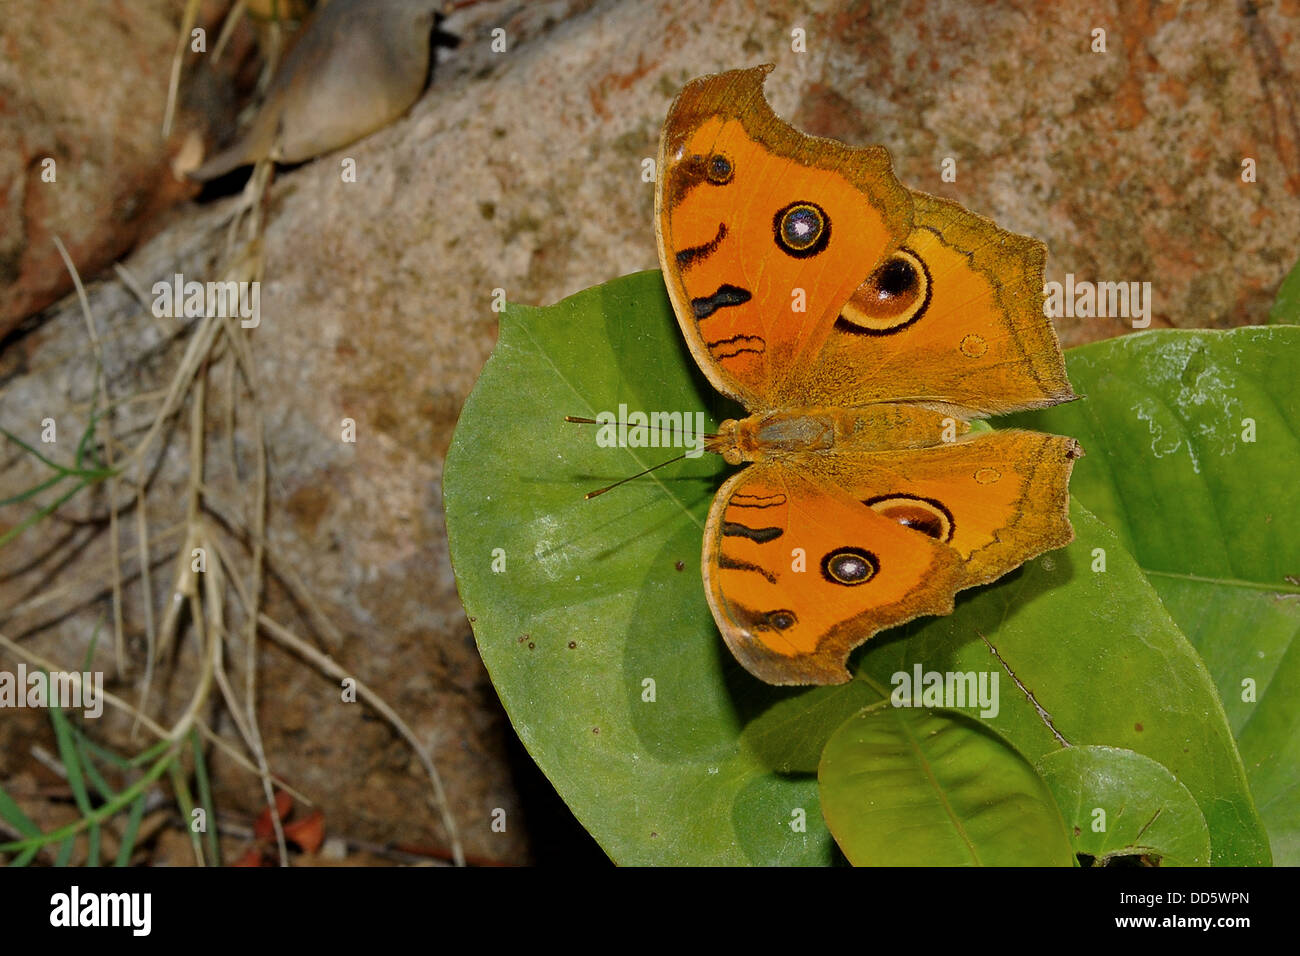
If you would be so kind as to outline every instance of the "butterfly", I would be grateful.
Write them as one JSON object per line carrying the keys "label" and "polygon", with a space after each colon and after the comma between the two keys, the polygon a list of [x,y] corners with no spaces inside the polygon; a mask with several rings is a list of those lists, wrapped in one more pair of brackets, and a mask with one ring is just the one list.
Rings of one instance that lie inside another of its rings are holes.
{"label": "butterfly", "polygon": [[667,289],[689,351],[715,389],[744,405],[750,416],[724,422],[706,446],[732,465],[746,464],[717,490],[703,533],[702,570],[708,602],[727,646],[748,672],[771,684],[833,684],[849,681],[848,654],[872,635],[922,615],[951,613],[956,591],[993,581],[1042,553],[1071,542],[1067,482],[1080,446],[1071,438],[1022,430],[970,431],[971,419],[1074,400],[1057,337],[1042,309],[1045,244],[1007,231],[954,202],[907,189],[897,181],[885,147],[856,148],[800,132],[776,117],[762,92],[770,65],[695,78],[676,97],[663,128],[658,159],[655,210],[658,251]]}

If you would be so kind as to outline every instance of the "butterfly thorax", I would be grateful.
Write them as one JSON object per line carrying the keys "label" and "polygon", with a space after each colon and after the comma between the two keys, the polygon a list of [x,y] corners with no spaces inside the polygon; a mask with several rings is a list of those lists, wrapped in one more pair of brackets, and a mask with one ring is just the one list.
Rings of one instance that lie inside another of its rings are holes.
{"label": "butterfly thorax", "polygon": [[951,440],[969,430],[967,423],[940,412],[916,406],[897,404],[879,404],[858,408],[814,407],[757,413],[741,420],[726,420],[720,426],[716,436],[706,443],[707,450],[720,454],[730,464],[781,459],[803,454],[852,451],[861,452],[927,447]]}

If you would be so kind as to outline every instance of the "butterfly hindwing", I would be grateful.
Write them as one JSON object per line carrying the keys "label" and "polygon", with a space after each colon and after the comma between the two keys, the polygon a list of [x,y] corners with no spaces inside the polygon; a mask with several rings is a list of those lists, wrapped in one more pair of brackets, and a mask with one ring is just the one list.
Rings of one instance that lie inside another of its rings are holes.
{"label": "butterfly hindwing", "polygon": [[715,499],[704,539],[703,569],[707,595],[725,640],[735,656],[751,673],[772,684],[842,683],[850,678],[844,664],[849,652],[875,632],[925,614],[948,613],[961,576],[961,562],[954,551],[883,516],[835,486],[809,477],[803,470],[780,463],[754,464],[725,482]]}
{"label": "butterfly hindwing", "polygon": [[1082,454],[1075,439],[1012,428],[971,435],[957,441],[920,448],[862,451],[845,448],[834,454],[819,457],[807,456],[804,467],[823,482],[840,487],[881,514],[928,534],[956,551],[962,563],[961,588],[992,582],[1035,556],[1070,543],[1074,534],[1068,519],[1068,483],[1074,460]]}
{"label": "butterfly hindwing", "polygon": [[955,591],[995,580],[1031,558],[1071,541],[1066,487],[1078,446],[1072,439],[1009,429],[931,448],[800,456],[788,462],[755,464],[729,479],[715,498],[703,545],[704,578],[711,606],[730,650],[750,671],[769,683],[840,683],[850,678],[844,664],[850,652],[877,632],[925,614],[950,613]]}

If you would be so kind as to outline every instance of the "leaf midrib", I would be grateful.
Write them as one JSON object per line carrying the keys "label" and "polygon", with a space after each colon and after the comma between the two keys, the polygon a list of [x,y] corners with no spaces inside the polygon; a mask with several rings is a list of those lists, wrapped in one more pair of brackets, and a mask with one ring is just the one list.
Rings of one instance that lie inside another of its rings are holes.
{"label": "leaf midrib", "polygon": [[1256,590],[1275,593],[1300,595],[1300,586],[1283,583],[1257,582],[1234,578],[1217,577],[1156,570],[1140,566],[1143,573],[1149,577],[1157,577]]}
{"label": "leaf midrib", "polygon": [[[558,380],[562,382],[577,398],[582,406],[594,416],[595,411],[591,406],[589,400],[559,367],[551,355],[533,334],[526,321],[515,321],[515,326],[526,336],[538,354],[544,358]],[[650,472],[645,476],[654,481],[694,524],[702,530],[704,525],[700,518],[667,486],[657,474]],[[625,446],[619,450],[623,450],[641,467],[647,466],[645,461]]]}

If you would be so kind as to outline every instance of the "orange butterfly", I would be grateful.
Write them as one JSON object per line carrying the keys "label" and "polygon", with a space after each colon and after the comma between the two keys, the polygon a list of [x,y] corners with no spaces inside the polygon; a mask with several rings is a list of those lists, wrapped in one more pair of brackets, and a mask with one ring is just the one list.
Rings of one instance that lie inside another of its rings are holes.
{"label": "orange butterfly", "polygon": [[722,484],[711,507],[703,541],[703,576],[713,615],[732,653],[752,674],[772,684],[828,684],[848,681],[848,653],[877,632],[924,614],[949,614],[956,591],[995,580],[1035,556],[1073,540],[1068,515],[1068,482],[1073,460],[1082,453],[1074,439],[1015,429],[969,435],[969,419],[1073,400],[1057,337],[1042,311],[1044,244],[1007,231],[955,203],[907,189],[898,183],[884,147],[856,148],[801,133],[776,117],[761,91],[771,65],[696,78],[672,105],[661,137],[656,194],[656,232],[661,265],[677,318],[695,360],[717,390],[743,403],[750,417],[724,422],[708,446],[731,464],[752,463]]}

